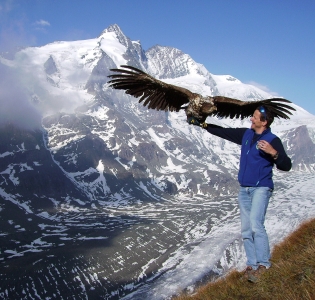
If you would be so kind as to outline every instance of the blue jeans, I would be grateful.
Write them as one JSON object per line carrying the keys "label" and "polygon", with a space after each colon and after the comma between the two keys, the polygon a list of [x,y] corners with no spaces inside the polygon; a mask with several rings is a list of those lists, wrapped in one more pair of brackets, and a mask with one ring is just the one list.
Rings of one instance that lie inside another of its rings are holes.
{"label": "blue jeans", "polygon": [[265,216],[271,195],[272,195],[272,189],[265,187],[241,187],[239,193],[238,199],[240,211],[241,223],[241,231],[247,258],[247,265],[252,267],[253,269],[257,269],[260,264],[268,268],[270,267],[270,250],[268,236],[264,227]]}

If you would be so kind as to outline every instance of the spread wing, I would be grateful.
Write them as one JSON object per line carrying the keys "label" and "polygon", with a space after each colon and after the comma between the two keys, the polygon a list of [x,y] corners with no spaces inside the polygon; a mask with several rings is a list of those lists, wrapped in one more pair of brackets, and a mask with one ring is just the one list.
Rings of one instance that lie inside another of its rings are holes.
{"label": "spread wing", "polygon": [[214,103],[218,109],[211,114],[223,118],[234,118],[234,117],[243,119],[252,115],[256,108],[262,105],[268,110],[273,113],[274,117],[287,119],[291,118],[287,115],[292,115],[292,111],[296,109],[284,103],[292,103],[291,101],[281,98],[273,98],[264,100],[256,101],[243,101],[226,97],[220,96],[214,96]]}
{"label": "spread wing", "polygon": [[[117,89],[124,90],[126,94],[129,94],[139,99],[139,103],[143,102],[143,105],[152,109],[170,111],[179,111],[183,105],[188,103],[199,95],[181,87],[166,83],[157,79],[137,68],[131,66],[123,65],[116,69],[110,71],[118,73],[107,76],[112,79],[108,81],[110,87]],[[295,109],[288,105],[291,101],[281,98],[275,98],[257,101],[243,101],[222,96],[212,97],[217,110],[210,113],[209,115],[225,118],[239,118],[243,119],[252,115],[256,108],[262,105],[274,114],[275,117],[280,118],[289,119],[289,117]]]}
{"label": "spread wing", "polygon": [[143,71],[131,66],[123,65],[116,69],[112,69],[110,71],[120,73],[107,76],[112,79],[108,82],[111,87],[115,89],[125,90],[125,93],[141,99],[139,99],[139,103],[143,102],[143,105],[152,109],[170,111],[179,111],[180,107],[188,102],[197,95],[184,88],[169,84],[156,79]]}

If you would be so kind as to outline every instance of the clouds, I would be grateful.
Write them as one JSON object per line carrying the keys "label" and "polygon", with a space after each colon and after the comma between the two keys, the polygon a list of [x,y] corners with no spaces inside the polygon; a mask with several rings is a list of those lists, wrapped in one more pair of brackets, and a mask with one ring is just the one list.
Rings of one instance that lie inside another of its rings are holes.
{"label": "clouds", "polygon": [[17,48],[32,46],[36,45],[39,38],[41,34],[47,35],[51,26],[50,22],[45,18],[40,18],[41,15],[35,15],[37,21],[31,20],[31,16],[30,12],[33,10],[29,8],[27,10],[25,5],[32,5],[23,1],[9,0],[0,1],[0,52],[15,52]]}
{"label": "clouds", "polygon": [[0,115],[0,126],[4,124],[10,123],[25,129],[33,129],[41,127],[41,117],[39,112],[34,106],[30,104],[27,94],[22,85],[19,79],[19,76],[16,71],[0,63],[0,108],[1,106]]}
{"label": "clouds", "polygon": [[27,27],[27,18],[24,13],[20,11],[17,2],[12,0],[3,1],[0,5],[0,52],[10,52],[14,51],[18,48],[24,46],[28,46],[35,41],[35,37],[28,33]]}
{"label": "clouds", "polygon": [[[11,123],[23,128],[29,129],[38,128],[41,123],[41,117],[37,110],[30,104],[26,94],[19,80],[19,74],[12,68],[0,63],[0,125]],[[6,0],[0,2],[0,54],[12,59],[15,52],[23,46],[29,45],[35,41],[35,37],[27,32],[28,19],[24,14],[20,12],[18,2],[13,0]]]}
{"label": "clouds", "polygon": [[41,20],[35,22],[36,25],[44,27],[46,26],[50,26],[50,23],[47,21],[41,19]]}
{"label": "clouds", "polygon": [[34,24],[35,29],[38,31],[40,31],[44,33],[47,33],[47,28],[51,26],[51,25],[48,21],[41,19],[37,21]]}

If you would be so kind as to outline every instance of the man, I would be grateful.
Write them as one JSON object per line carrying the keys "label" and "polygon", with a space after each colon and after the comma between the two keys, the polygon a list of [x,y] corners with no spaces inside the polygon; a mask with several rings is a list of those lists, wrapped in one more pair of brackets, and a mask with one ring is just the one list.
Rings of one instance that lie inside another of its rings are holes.
{"label": "man", "polygon": [[256,282],[260,274],[271,266],[270,259],[270,252],[268,236],[264,226],[265,216],[268,205],[274,186],[272,178],[272,171],[274,163],[280,171],[289,171],[291,168],[291,160],[287,155],[280,139],[271,132],[270,126],[275,118],[265,107],[261,106],[255,110],[253,115],[250,119],[251,123],[251,128],[225,128],[211,124],[201,123],[196,119],[192,117],[187,119],[189,124],[200,125],[212,134],[241,145],[241,152],[238,178],[240,185],[238,199],[241,221],[241,231],[247,258],[246,278],[252,282]]}

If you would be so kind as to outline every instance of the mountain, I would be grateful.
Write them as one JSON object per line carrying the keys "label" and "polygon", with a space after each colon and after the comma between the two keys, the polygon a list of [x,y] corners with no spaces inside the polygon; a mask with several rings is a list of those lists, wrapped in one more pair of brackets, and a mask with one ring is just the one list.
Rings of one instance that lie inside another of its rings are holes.
{"label": "mountain", "polygon": [[[165,299],[178,291],[192,286],[205,277],[220,274],[232,266],[241,267],[244,262],[244,255],[239,232],[239,218],[236,200],[238,187],[237,179],[239,146],[210,135],[203,129],[187,125],[184,113],[157,112],[142,107],[135,99],[108,87],[107,82],[110,69],[125,64],[141,68],[159,79],[188,88],[201,94],[230,96],[243,100],[263,99],[273,97],[254,86],[245,84],[232,76],[211,74],[206,68],[178,49],[156,45],[144,52],[139,41],[130,41],[116,24],[103,31],[98,38],[80,41],[55,42],[41,47],[25,48],[16,53],[13,59],[8,56],[0,58],[0,95],[1,110],[0,115],[0,206],[1,276],[0,295],[5,299],[57,299],[118,299],[124,296],[128,299]],[[311,186],[314,179],[315,161],[315,117],[294,104],[297,111],[290,120],[276,120],[272,130],[282,139],[287,152],[292,157],[293,169],[290,173],[275,172],[277,202],[271,203],[268,227],[272,233],[271,240],[274,244],[296,227],[300,221],[315,215],[314,193]],[[207,118],[208,122],[228,126],[250,127],[248,121]],[[280,232],[275,225],[282,224]]]}

